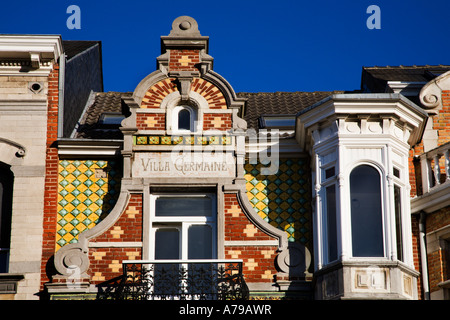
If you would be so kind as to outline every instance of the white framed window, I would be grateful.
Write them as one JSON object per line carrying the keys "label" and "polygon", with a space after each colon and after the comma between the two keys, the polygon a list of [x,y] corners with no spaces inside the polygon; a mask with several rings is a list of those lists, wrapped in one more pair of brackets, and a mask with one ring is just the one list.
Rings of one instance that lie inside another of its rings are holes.
{"label": "white framed window", "polygon": [[337,199],[336,194],[337,190],[336,181],[336,173],[335,162],[331,162],[321,168],[321,186],[322,210],[323,232],[324,236],[323,253],[323,259],[325,264],[335,261],[338,257],[337,213]]}
{"label": "white framed window", "polygon": [[150,208],[152,225],[150,233],[150,253],[149,255],[151,260],[167,259],[179,259],[183,260],[194,259],[213,259],[217,257],[217,239],[216,223],[217,217],[216,198],[215,194],[205,193],[161,193],[150,195]]}
{"label": "white framed window", "polygon": [[381,174],[374,166],[366,164],[361,164],[352,169],[349,177],[350,183],[351,230],[352,244],[352,257],[385,257],[384,248],[383,207]]}
{"label": "white framed window", "polygon": [[197,131],[198,115],[196,108],[188,105],[178,105],[173,108],[171,117],[172,121],[172,128],[175,133],[189,133]]}

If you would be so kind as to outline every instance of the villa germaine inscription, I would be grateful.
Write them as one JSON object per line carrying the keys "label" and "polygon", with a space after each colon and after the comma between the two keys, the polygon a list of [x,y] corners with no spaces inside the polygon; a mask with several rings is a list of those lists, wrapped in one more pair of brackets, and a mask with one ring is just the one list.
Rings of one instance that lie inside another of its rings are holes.
{"label": "villa germaine inscription", "polygon": [[233,154],[229,153],[219,153],[215,154],[207,153],[182,153],[178,154],[177,153],[136,153],[134,159],[132,171],[134,177],[227,177],[234,176],[235,172],[235,160]]}

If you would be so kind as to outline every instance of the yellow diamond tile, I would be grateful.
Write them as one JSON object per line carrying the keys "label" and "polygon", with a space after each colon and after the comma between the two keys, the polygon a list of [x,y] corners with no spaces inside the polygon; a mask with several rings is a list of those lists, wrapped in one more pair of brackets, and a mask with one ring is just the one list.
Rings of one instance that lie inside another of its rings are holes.
{"label": "yellow diamond tile", "polygon": [[67,204],[65,207],[64,205],[64,209],[68,211],[69,212],[73,211],[75,209],[74,205],[73,205],[71,203]]}
{"label": "yellow diamond tile", "polygon": [[263,210],[266,206],[263,202],[259,202],[256,204],[256,208],[260,209],[258,210]]}
{"label": "yellow diamond tile", "polygon": [[85,230],[86,228],[86,227],[83,223],[79,223],[76,227],[77,230],[81,232]]}
{"label": "yellow diamond tile", "polygon": [[69,202],[72,202],[75,198],[75,196],[70,193],[69,194],[68,193],[64,199]]}
{"label": "yellow diamond tile", "polygon": [[266,195],[264,193],[260,192],[256,194],[255,197],[259,200],[261,201],[262,200],[266,198]]}
{"label": "yellow diamond tile", "polygon": [[255,187],[257,190],[261,191],[265,189],[267,187],[261,182],[260,182],[256,184]]}
{"label": "yellow diamond tile", "polygon": [[284,202],[283,201],[280,205],[280,208],[284,210],[287,210],[290,206],[288,203]]}

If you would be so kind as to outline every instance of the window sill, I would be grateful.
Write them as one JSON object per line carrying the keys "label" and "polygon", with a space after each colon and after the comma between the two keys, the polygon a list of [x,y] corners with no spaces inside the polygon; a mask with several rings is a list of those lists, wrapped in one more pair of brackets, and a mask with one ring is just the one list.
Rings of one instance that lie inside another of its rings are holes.
{"label": "window sill", "polygon": [[1,274],[0,275],[0,294],[15,294],[17,291],[17,283],[22,280],[24,279],[24,275],[20,274],[15,274],[3,273]]}

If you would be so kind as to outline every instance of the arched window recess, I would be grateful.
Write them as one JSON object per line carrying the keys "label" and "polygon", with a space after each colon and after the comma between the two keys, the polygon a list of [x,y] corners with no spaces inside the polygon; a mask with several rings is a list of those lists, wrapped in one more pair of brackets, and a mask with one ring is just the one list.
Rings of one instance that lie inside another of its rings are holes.
{"label": "arched window recess", "polygon": [[179,105],[174,107],[172,111],[172,127],[175,132],[181,133],[185,133],[196,132],[196,126],[198,121],[198,117],[197,108],[190,105],[185,104]]}

